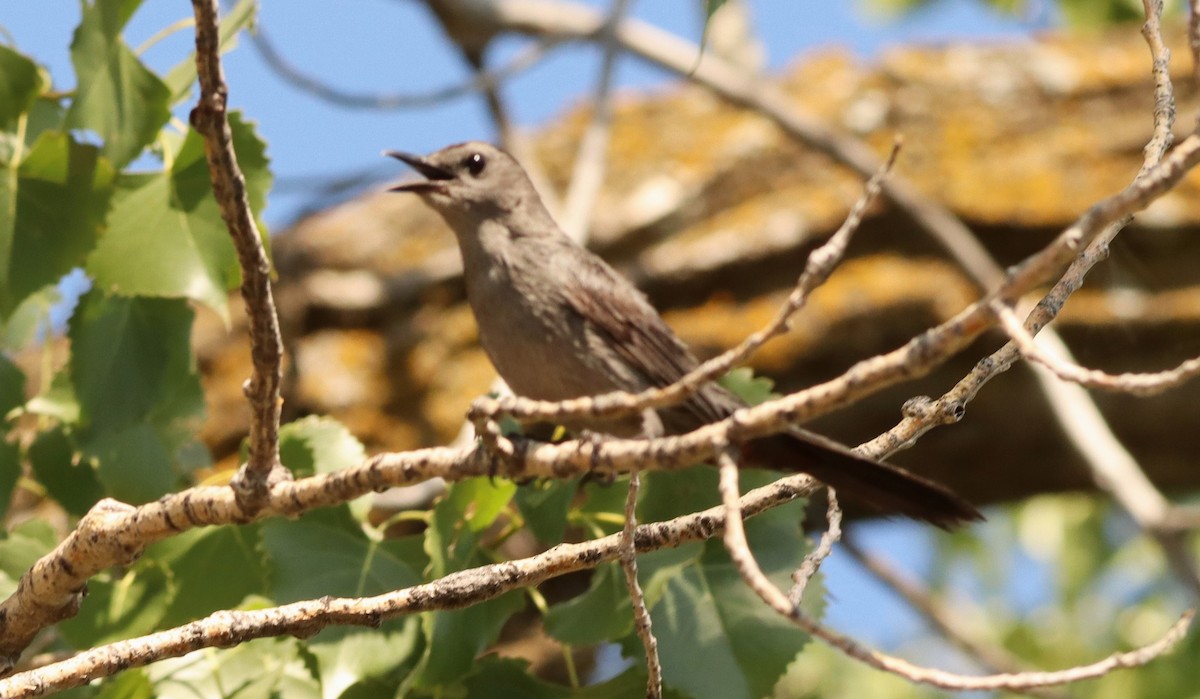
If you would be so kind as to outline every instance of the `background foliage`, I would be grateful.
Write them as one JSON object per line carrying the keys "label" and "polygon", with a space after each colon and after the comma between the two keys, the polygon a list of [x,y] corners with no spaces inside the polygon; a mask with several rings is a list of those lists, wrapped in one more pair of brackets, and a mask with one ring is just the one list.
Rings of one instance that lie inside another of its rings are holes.
{"label": "background foliage", "polygon": [[[34,56],[0,45],[0,411],[13,438],[0,443],[0,509],[21,489],[42,505],[11,518],[0,544],[0,594],[11,594],[20,575],[62,537],[63,527],[105,496],[137,505],[191,484],[211,459],[196,435],[205,409],[189,339],[197,311],[229,317],[228,292],[240,282],[231,244],[211,195],[202,142],[176,114],[192,99],[195,68],[189,55],[162,76],[149,69],[121,35],[140,0],[84,1],[82,20],[69,41],[77,88],[63,93]],[[195,530],[153,546],[132,566],[93,579],[79,615],[58,625],[41,642],[42,652],[80,649],[171,627],[225,608],[252,608],[327,595],[369,596],[497,560],[512,533],[526,527],[544,544],[617,531],[624,488],[574,482],[527,485],[475,480],[455,484],[432,511],[406,515],[425,524],[424,532],[393,539],[385,535],[391,522],[371,522],[366,502],[248,526]],[[270,639],[156,664],[71,693],[82,697],[254,697],[483,696],[500,686],[525,696],[625,697],[640,692],[644,681],[638,664],[584,691],[530,677],[521,661],[480,655],[517,614],[540,613],[546,633],[567,647],[616,644],[629,659],[641,656],[619,570],[605,565],[572,600],[547,602],[538,590],[511,594],[469,608],[389,621],[377,629],[331,629],[310,640]],[[1167,624],[1180,595],[1144,537],[1104,505],[1084,498],[1040,498],[994,516],[982,540],[963,535],[939,539],[932,571],[938,589],[970,591],[989,636],[1037,666],[1059,667],[1093,659],[1113,648],[1146,642]],[[808,648],[804,635],[765,611],[737,577],[719,541],[648,555],[639,561],[670,688],[675,696],[737,698],[769,695],[922,696],[931,692],[864,669],[823,647]],[[310,416],[282,428],[283,461],[299,476],[339,469],[363,460],[363,447],[341,425]],[[1081,687],[1080,693],[1098,697],[1191,696],[1196,688],[1188,667],[1200,654],[1194,633],[1174,658]],[[752,520],[747,532],[765,571],[783,585],[804,551],[800,502]],[[648,475],[639,518],[662,519],[716,504],[715,474],[701,469]],[[260,213],[272,184],[267,148],[250,118],[234,113],[231,123],[252,206]],[[66,360],[54,355],[49,316],[61,278],[78,268],[92,281],[63,331],[70,343]],[[1032,556],[1052,562],[1058,596],[1052,607],[1029,613],[1013,598]],[[1064,2],[1064,14],[1080,24],[1127,18],[1140,2]],[[255,3],[239,0],[223,16],[224,49],[254,21]],[[27,398],[25,375],[9,357],[20,352],[40,352],[47,371]],[[729,380],[748,399],[763,400],[771,388],[741,373]],[[936,665],[945,648],[924,638],[909,650]],[[820,614],[825,594],[818,583],[808,590],[809,612]],[[899,11],[930,3],[876,1]],[[995,0],[994,5],[1015,11],[1021,3]]]}

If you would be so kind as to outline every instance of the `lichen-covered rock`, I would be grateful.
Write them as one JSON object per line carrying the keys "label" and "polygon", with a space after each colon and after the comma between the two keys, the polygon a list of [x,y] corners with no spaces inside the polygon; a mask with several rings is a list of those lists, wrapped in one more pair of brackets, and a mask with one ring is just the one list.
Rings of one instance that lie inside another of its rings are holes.
{"label": "lichen-covered rock", "polygon": [[[894,49],[869,66],[836,51],[812,56],[778,79],[798,107],[885,152],[898,134],[905,137],[898,172],[963,218],[1002,265],[1034,251],[1093,203],[1129,184],[1150,134],[1153,98],[1147,49],[1136,32],[1125,29],[1101,35],[1044,38],[1033,42]],[[809,249],[836,229],[861,190],[860,179],[745,110],[731,107],[695,85],[620,97],[616,110],[607,181],[595,210],[591,244],[647,291],[681,335],[706,356],[732,345],[767,321],[794,281]],[[327,413],[345,422],[373,450],[396,450],[451,441],[472,398],[487,390],[493,378],[462,297],[452,236],[415,198],[377,192],[308,217],[275,239],[279,302],[290,359],[285,414]],[[760,351],[753,363],[787,390],[836,375],[854,361],[897,346],[922,329],[949,317],[975,299],[975,286],[923,231],[887,205],[878,205],[858,234],[849,258],[796,318],[793,332]],[[1196,261],[1200,256],[1200,176],[1192,175],[1119,238],[1113,256],[1069,303],[1057,326],[1085,362],[1112,370],[1164,368],[1200,351],[1200,300]],[[980,503],[1042,491],[1091,486],[1022,368],[989,383],[960,425],[935,431],[897,460],[938,478]],[[1151,399],[1097,396],[1119,435],[1162,484],[1196,487],[1200,474],[1192,465],[1200,406],[1192,386]],[[248,421],[239,386],[250,370],[242,326],[229,335],[211,317],[196,331],[211,415],[204,435],[222,457],[231,455]],[[899,419],[899,405],[912,394],[941,394],[1002,340],[992,334],[927,379],[891,389],[817,425],[849,443],[870,438]],[[535,150],[552,185],[564,188],[588,113],[583,107],[548,128],[536,139]],[[1180,112],[1188,127],[1198,104],[1180,74]],[[1173,36],[1176,56],[1187,54],[1181,36]]]}

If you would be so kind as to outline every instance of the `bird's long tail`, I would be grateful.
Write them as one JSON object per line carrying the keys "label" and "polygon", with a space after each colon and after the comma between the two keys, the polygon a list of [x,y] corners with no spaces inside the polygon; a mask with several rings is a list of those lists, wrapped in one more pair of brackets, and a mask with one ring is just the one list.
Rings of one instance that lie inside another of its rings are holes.
{"label": "bird's long tail", "polygon": [[744,445],[743,452],[750,464],[776,470],[805,472],[833,488],[845,499],[863,504],[884,514],[898,514],[926,522],[947,530],[966,523],[985,519],[975,507],[944,486],[893,465],[864,458],[839,443],[816,434],[798,429],[793,432],[753,440]]}

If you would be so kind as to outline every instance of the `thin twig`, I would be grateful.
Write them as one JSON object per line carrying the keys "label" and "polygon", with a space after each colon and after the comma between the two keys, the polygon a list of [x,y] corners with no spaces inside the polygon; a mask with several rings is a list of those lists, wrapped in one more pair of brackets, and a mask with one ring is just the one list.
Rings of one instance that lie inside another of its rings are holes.
{"label": "thin twig", "polygon": [[[966,615],[958,612],[936,598],[930,590],[895,567],[882,557],[869,554],[859,546],[857,538],[849,535],[842,539],[842,548],[870,574],[901,597],[946,639],[973,659],[990,672],[1017,673],[1024,671],[1021,661],[1001,646],[983,639],[965,621]],[[1034,695],[1048,698],[1062,696],[1057,693],[1039,689]]]}
{"label": "thin twig", "polygon": [[552,39],[536,42],[525,48],[501,68],[473,73],[469,79],[459,84],[441,88],[425,93],[360,93],[347,91],[305,73],[288,61],[268,37],[260,21],[255,31],[250,34],[253,45],[269,68],[287,83],[323,101],[345,108],[384,111],[395,111],[439,106],[448,101],[496,87],[504,81],[534,66],[562,42]]}
{"label": "thin twig", "polygon": [[1146,19],[1142,26],[1141,33],[1150,50],[1152,62],[1152,74],[1155,84],[1153,118],[1154,128],[1152,137],[1144,148],[1144,158],[1143,169],[1160,161],[1163,155],[1173,143],[1173,129],[1176,113],[1173,85],[1169,73],[1170,52],[1163,40],[1161,26],[1163,7],[1163,0],[1143,0]]}
{"label": "thin twig", "polygon": [[[439,580],[370,598],[324,598],[265,609],[218,612],[200,620],[176,628],[91,649],[66,660],[0,680],[0,696],[16,698],[42,696],[170,657],[178,657],[202,648],[227,647],[257,638],[285,635],[308,637],[328,625],[376,625],[380,620],[425,611],[465,607],[570,572],[591,568],[621,556],[623,534],[619,533],[593,541],[561,545],[533,557],[456,572]],[[1098,676],[1113,669],[1141,665],[1166,652],[1185,632],[1193,614],[1189,611],[1159,641],[1130,653],[1116,654],[1102,662],[1057,673],[1043,673],[971,678],[919,667],[866,649],[802,617],[796,620],[799,626],[872,665],[944,687],[959,689],[1018,689]],[[729,503],[717,507],[637,529],[635,539],[639,553],[672,547],[718,535]],[[748,517],[803,496],[813,484],[806,476],[793,476],[754,490],[733,504],[733,509]]]}
{"label": "thin twig", "polygon": [[193,0],[196,29],[196,59],[200,90],[199,100],[190,117],[191,125],[203,136],[214,195],[234,243],[242,273],[241,293],[247,308],[253,373],[244,387],[252,412],[248,460],[231,483],[246,514],[251,515],[261,508],[267,496],[268,478],[284,476],[275,470],[279,465],[278,441],[282,348],[279,326],[271,290],[270,266],[255,219],[247,198],[245,180],[238,165],[226,112],[228,90],[220,60],[219,23],[219,0]]}
{"label": "thin twig", "polygon": [[662,670],[657,647],[657,640],[653,633],[651,617],[646,605],[643,591],[638,580],[636,533],[637,526],[636,507],[640,483],[639,471],[635,469],[630,472],[629,482],[624,514],[624,523],[621,535],[619,562],[623,572],[630,597],[636,634],[642,642],[646,659],[647,673],[647,682],[646,693],[647,699],[659,699],[662,695]]}
{"label": "thin twig", "polygon": [[818,546],[805,557],[798,568],[793,574],[793,587],[789,590],[788,597],[793,605],[798,607],[801,603],[807,586],[823,562],[831,554],[833,545],[842,538],[842,511],[839,505],[835,489],[827,486],[826,490],[827,504],[826,518],[827,526],[819,539]]}
{"label": "thin twig", "polygon": [[1115,374],[1085,367],[1064,357],[1058,356],[1040,347],[1013,310],[1007,307],[997,307],[996,311],[1002,327],[1024,357],[1040,364],[1059,378],[1084,387],[1113,392],[1126,393],[1141,397],[1156,395],[1174,388],[1200,374],[1200,357],[1187,359],[1174,368],[1158,372],[1130,372]]}
{"label": "thin twig", "polygon": [[903,677],[911,681],[954,690],[1002,690],[1026,692],[1036,688],[1063,684],[1101,676],[1119,668],[1143,665],[1169,651],[1186,633],[1194,614],[1191,610],[1185,612],[1160,640],[1131,652],[1114,654],[1099,662],[1055,672],[1021,672],[972,677],[916,665],[902,659],[869,649],[850,638],[826,628],[806,615],[765,577],[749,549],[741,523],[744,506],[737,498],[737,462],[726,449],[718,454],[717,461],[720,471],[719,485],[725,517],[725,544],[737,570],[749,587],[770,607],[811,635],[821,639],[845,654],[877,669]]}
{"label": "thin twig", "polygon": [[[1089,395],[1077,385],[1065,384],[1035,365],[1034,375],[1058,422],[1092,471],[1096,482],[1127,510],[1139,525],[1159,542],[1178,579],[1200,599],[1200,575],[1194,557],[1188,552],[1178,531],[1178,523],[1182,518],[1151,482],[1134,458],[1118,440]],[[936,401],[919,404],[919,410],[906,415],[900,424],[869,443],[867,453],[889,453],[908,446],[920,435],[937,426],[957,422],[969,402],[990,379],[1008,369],[1021,356],[1016,342],[1012,342],[983,360],[951,390]],[[1145,0],[1147,19],[1142,31],[1151,53],[1155,87],[1154,132],[1144,151],[1144,160],[1132,186],[1136,186],[1158,169],[1170,145],[1175,114],[1169,69],[1169,55],[1161,38],[1161,2]],[[1044,329],[1060,311],[1069,296],[1081,287],[1090,268],[1107,257],[1110,242],[1129,223],[1131,213],[1115,218],[1092,240],[1024,321],[1024,332],[1031,336]],[[1043,343],[1050,354],[1059,356],[1065,363],[1073,361],[1064,343],[1055,335],[1043,332]]]}

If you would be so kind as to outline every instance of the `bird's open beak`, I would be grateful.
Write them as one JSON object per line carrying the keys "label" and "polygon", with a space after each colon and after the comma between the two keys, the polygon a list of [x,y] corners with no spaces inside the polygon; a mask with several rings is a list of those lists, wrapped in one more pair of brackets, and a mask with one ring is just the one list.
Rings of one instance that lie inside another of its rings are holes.
{"label": "bird's open beak", "polygon": [[419,193],[434,191],[443,191],[444,187],[438,182],[454,179],[453,173],[430,163],[420,156],[404,152],[388,150],[383,152],[385,156],[397,159],[407,164],[426,178],[426,180],[407,183],[392,187],[387,191]]}

